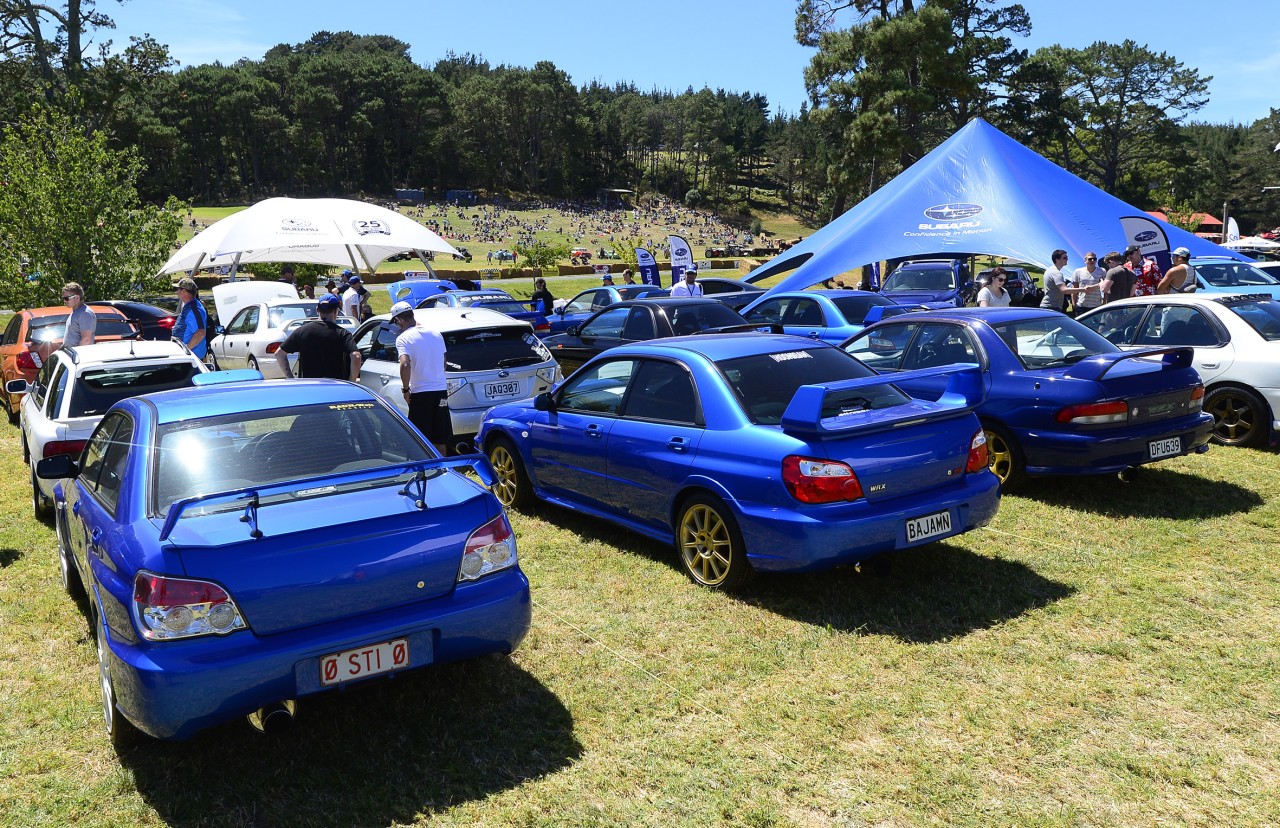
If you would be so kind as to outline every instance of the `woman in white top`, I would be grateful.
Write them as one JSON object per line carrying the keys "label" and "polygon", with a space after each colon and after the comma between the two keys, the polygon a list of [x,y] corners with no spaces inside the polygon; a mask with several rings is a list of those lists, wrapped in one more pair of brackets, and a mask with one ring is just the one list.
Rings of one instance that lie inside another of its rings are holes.
{"label": "woman in white top", "polygon": [[1002,267],[996,267],[990,272],[988,284],[981,289],[977,296],[977,303],[979,307],[1008,307],[1010,303],[1010,297],[1005,285],[1007,278],[1007,274]]}

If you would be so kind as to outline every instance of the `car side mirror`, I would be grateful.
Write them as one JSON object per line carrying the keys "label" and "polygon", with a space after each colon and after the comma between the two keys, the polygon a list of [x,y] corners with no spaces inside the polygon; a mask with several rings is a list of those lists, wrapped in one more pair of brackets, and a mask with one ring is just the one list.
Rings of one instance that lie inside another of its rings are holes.
{"label": "car side mirror", "polygon": [[27,392],[30,386],[27,380],[23,379],[16,379],[10,381],[6,384],[5,389],[9,394],[23,394]]}
{"label": "car side mirror", "polygon": [[549,392],[545,392],[538,395],[534,398],[534,404],[535,410],[542,411],[554,412],[556,408],[555,400]]}
{"label": "car side mirror", "polygon": [[214,329],[215,335],[221,335],[225,333],[225,328],[221,325],[217,325]]}
{"label": "car side mirror", "polygon": [[79,472],[78,464],[71,455],[61,454],[41,459],[36,466],[36,475],[41,479],[53,480],[76,477]]}

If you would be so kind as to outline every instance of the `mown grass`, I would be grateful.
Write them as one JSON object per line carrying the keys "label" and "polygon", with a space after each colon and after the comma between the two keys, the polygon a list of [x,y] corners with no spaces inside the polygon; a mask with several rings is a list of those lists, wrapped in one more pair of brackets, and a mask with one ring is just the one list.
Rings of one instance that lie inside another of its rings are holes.
{"label": "mown grass", "polygon": [[1279,577],[1274,543],[1280,516],[1280,455],[1221,448],[1147,469],[1131,484],[1108,478],[1045,481],[1026,497],[1007,497],[991,528],[898,555],[887,577],[841,569],[825,574],[763,577],[731,597],[695,588],[677,571],[670,549],[557,508],[512,516],[536,602],[532,632],[514,656],[436,668],[392,682],[302,701],[296,732],[280,739],[258,736],[241,722],[211,730],[186,743],[151,743],[116,755],[102,734],[92,645],[79,610],[61,593],[50,528],[33,520],[15,428],[2,426],[0,550],[0,825],[85,825],[954,826],[1280,825]]}

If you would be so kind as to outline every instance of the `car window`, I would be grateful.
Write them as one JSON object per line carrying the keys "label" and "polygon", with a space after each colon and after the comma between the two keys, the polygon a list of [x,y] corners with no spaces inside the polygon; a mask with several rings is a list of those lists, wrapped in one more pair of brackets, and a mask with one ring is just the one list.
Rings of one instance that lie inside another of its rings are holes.
{"label": "car window", "polygon": [[432,296],[424,299],[416,306],[419,308],[430,308],[442,305],[446,303],[441,296]]}
{"label": "car window", "polygon": [[612,360],[592,364],[577,372],[562,388],[558,396],[558,407],[564,410],[611,415],[616,415],[621,407],[628,384],[637,367],[637,363],[632,360]]}
{"label": "car window", "polygon": [[534,334],[526,323],[504,325],[444,332],[446,356],[446,370],[458,372],[483,371],[506,369],[540,364],[552,360],[551,354]]}
{"label": "car window", "polygon": [[1215,287],[1264,286],[1273,287],[1280,283],[1277,279],[1249,264],[1241,262],[1214,262],[1195,264],[1196,275]]}
{"label": "car window", "polygon": [[5,330],[3,340],[0,344],[7,345],[14,345],[18,343],[18,339],[22,322],[22,315],[17,313],[10,321]]}
{"label": "car window", "polygon": [[51,358],[40,367],[34,382],[35,386],[31,391],[33,399],[37,409],[43,410],[49,387],[51,387],[54,372],[61,364],[61,359]]}
{"label": "car window", "polygon": [[1280,303],[1273,300],[1264,301],[1237,301],[1227,305],[1230,310],[1239,316],[1262,337],[1270,342],[1280,340]]}
{"label": "car window", "polygon": [[[593,290],[581,293],[573,298],[564,308],[564,314],[590,312],[593,308],[593,301],[597,295],[606,292]],[[602,307],[610,303],[604,300],[599,307]]]}
{"label": "car window", "polygon": [[619,338],[623,327],[631,309],[625,308],[611,308],[601,313],[583,325],[579,332],[579,337],[596,337]]}
{"label": "car window", "polygon": [[1096,332],[1114,344],[1121,345],[1131,344],[1137,335],[1140,323],[1147,309],[1145,304],[1112,308],[1108,307],[1093,313],[1079,320],[1081,324]]}
{"label": "car window", "polygon": [[189,387],[200,369],[194,362],[183,360],[166,363],[136,366],[110,366],[84,370],[73,386],[68,416],[76,417],[102,414],[118,401],[143,394]]}
{"label": "car window", "polygon": [[1139,331],[1136,341],[1137,345],[1211,347],[1221,344],[1216,328],[1199,308],[1177,305],[1159,305],[1154,307]]}
{"label": "car window", "polygon": [[302,320],[318,318],[317,306],[301,306],[288,305],[284,306],[275,306],[268,309],[268,328],[280,328],[296,320]]}
{"label": "car window", "polygon": [[384,322],[371,329],[371,350],[368,358],[381,361],[398,362],[398,349],[396,341],[401,331],[394,323]]}
{"label": "car window", "polygon": [[[132,435],[132,425],[124,413],[116,412],[104,418],[89,438],[82,456],[78,480],[90,492],[97,493],[103,473],[112,450],[114,436],[117,431],[123,429],[127,437]],[[108,481],[108,486],[114,485],[118,493],[118,481],[119,473],[117,469],[115,479]],[[113,510],[115,502],[114,498],[109,503]],[[117,459],[120,451],[117,447],[116,455]]]}
{"label": "car window", "polygon": [[99,338],[112,336],[117,337],[129,337],[136,333],[136,329],[133,323],[119,315],[97,313],[96,320],[95,337]]}
{"label": "car window", "polygon": [[626,399],[623,415],[629,418],[675,422],[691,425],[700,424],[697,395],[694,383],[688,372],[680,364],[659,360],[644,360],[640,364]]}
{"label": "car window", "polygon": [[871,295],[864,295],[843,296],[834,298],[832,302],[848,324],[863,324],[870,309],[879,306],[891,306],[896,304],[886,297],[876,294]]}
{"label": "car window", "polygon": [[865,332],[844,346],[844,350],[857,358],[870,368],[880,371],[901,369],[907,346],[922,324],[917,322],[882,325]]}
{"label": "car window", "polygon": [[629,311],[621,335],[624,340],[633,341],[646,341],[656,337],[656,330],[651,309],[646,307],[631,307]]}
{"label": "car window", "polygon": [[44,407],[45,415],[51,419],[58,418],[62,406],[62,402],[69,384],[70,372],[59,360],[57,374],[52,381],[50,388],[48,405]]}
{"label": "car window", "polygon": [[96,494],[108,511],[114,514],[118,502],[120,490],[125,476],[125,467],[132,447],[133,423],[130,418],[122,416],[119,427],[113,433],[102,461],[101,473],[98,478]]}
{"label": "car window", "polygon": [[[232,334],[239,334],[252,332],[256,326],[257,311],[256,307],[242,309],[233,319],[230,324],[226,326],[225,333]],[[252,314],[253,325],[248,324]]]}
{"label": "car window", "polygon": [[516,300],[506,299],[497,300],[491,299],[487,299],[483,301],[482,306],[508,315],[528,312],[528,308]]}
{"label": "car window", "polygon": [[[869,368],[840,349],[830,347],[820,348],[801,348],[791,351],[753,355],[716,363],[743,409],[754,422],[766,425],[778,424],[796,392],[803,385],[819,385],[874,375]],[[887,383],[827,394],[821,416],[825,419],[864,410],[885,408],[903,404],[911,399]]]}
{"label": "car window", "polygon": [[64,338],[66,321],[69,314],[57,314],[32,319],[27,331],[27,341],[41,343],[58,341]]}
{"label": "car window", "polygon": [[953,272],[950,267],[915,267],[907,269],[901,269],[890,275],[883,288],[886,291],[921,290],[937,291],[954,289],[956,286]]}
{"label": "car window", "polygon": [[[404,463],[424,460],[430,456],[417,432],[407,427],[380,403],[359,400],[338,405],[321,404],[278,408],[170,423],[158,427],[153,467],[152,515],[163,513],[177,499],[360,469],[387,468],[398,474]],[[262,504],[302,497],[305,493],[292,491],[262,498]],[[371,484],[364,480],[358,486],[365,489]],[[318,441],[323,443],[325,450],[317,451]]]}
{"label": "car window", "polygon": [[1067,317],[1055,314],[1051,316],[1040,316],[992,325],[993,331],[1018,358],[1025,367],[1033,369],[1068,365],[1092,355],[1119,351],[1116,346],[1086,326]]}
{"label": "car window", "polygon": [[750,321],[777,324],[781,323],[785,309],[792,301],[788,298],[765,301],[744,316]]}
{"label": "car window", "polygon": [[964,363],[975,363],[979,362],[976,350],[967,330],[959,325],[933,323],[922,325],[919,333],[909,347],[903,363],[903,369],[908,370],[947,366]]}
{"label": "car window", "polygon": [[783,324],[807,327],[825,327],[825,319],[821,308],[817,301],[805,298],[797,298],[788,309],[783,319]]}

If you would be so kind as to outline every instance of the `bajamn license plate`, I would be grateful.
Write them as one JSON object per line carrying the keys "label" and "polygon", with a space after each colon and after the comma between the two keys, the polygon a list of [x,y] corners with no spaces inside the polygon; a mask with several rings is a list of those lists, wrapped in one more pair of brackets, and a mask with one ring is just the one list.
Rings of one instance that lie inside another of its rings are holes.
{"label": "bajamn license plate", "polygon": [[490,399],[515,396],[519,395],[520,391],[520,384],[517,380],[507,382],[487,383],[484,387],[486,397]]}
{"label": "bajamn license plate", "polygon": [[931,538],[950,534],[952,530],[952,523],[950,511],[945,510],[940,512],[908,520],[906,524],[906,542],[911,545]]}
{"label": "bajamn license plate", "polygon": [[1149,455],[1152,460],[1159,459],[1165,457],[1181,455],[1182,451],[1181,439],[1178,437],[1164,439],[1151,441],[1149,444]]}
{"label": "bajamn license plate", "polygon": [[391,641],[323,656],[320,660],[321,684],[327,686],[403,669],[409,666],[409,645],[407,639],[397,639]]}

